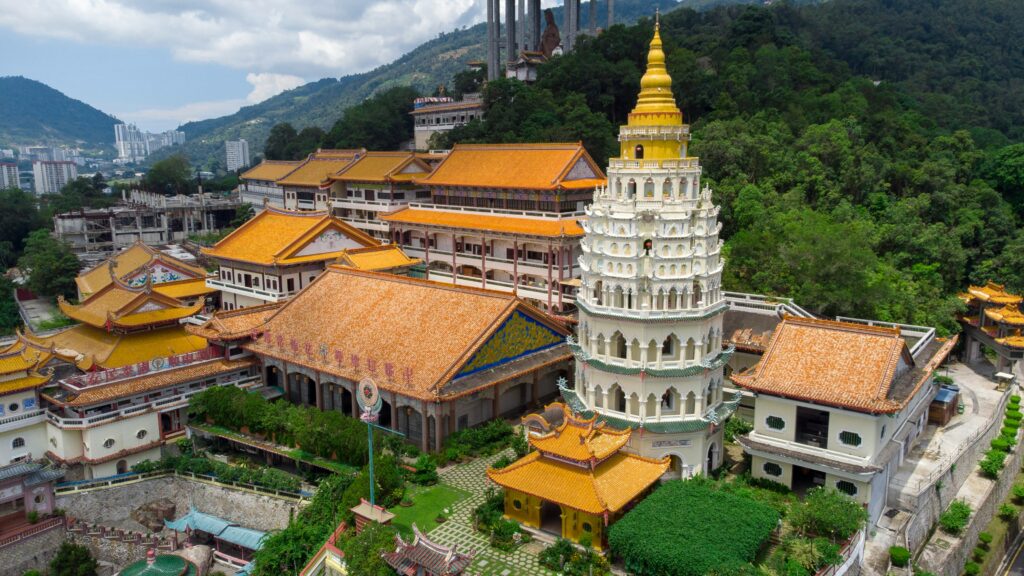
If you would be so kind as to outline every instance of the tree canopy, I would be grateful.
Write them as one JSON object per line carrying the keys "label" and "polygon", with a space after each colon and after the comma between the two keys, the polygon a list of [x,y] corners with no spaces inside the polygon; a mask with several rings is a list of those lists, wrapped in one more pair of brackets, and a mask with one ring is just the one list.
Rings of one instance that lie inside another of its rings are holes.
{"label": "tree canopy", "polygon": [[19,261],[19,267],[28,274],[27,288],[39,296],[54,298],[61,295],[72,299],[77,293],[75,279],[80,269],[80,263],[68,245],[56,239],[45,229],[38,229],[29,234],[24,252]]}
{"label": "tree canopy", "polygon": [[193,193],[194,189],[192,169],[188,158],[180,154],[176,154],[152,164],[144,179],[143,185],[147,190],[168,195]]}
{"label": "tree canopy", "polygon": [[341,119],[335,123],[324,139],[324,147],[344,149],[363,148],[370,150],[396,150],[413,136],[413,119],[410,113],[413,108],[413,100],[419,96],[417,91],[411,87],[399,86],[383,91],[360,103],[347,109]]}

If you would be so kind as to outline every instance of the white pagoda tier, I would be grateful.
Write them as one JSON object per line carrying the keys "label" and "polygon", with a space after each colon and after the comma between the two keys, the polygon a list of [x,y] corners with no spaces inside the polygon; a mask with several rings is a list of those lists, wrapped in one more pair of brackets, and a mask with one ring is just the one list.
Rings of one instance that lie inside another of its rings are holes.
{"label": "white pagoda tier", "polygon": [[578,296],[579,320],[578,341],[570,342],[577,359],[575,387],[562,392],[574,410],[595,413],[611,426],[636,428],[627,449],[649,458],[671,457],[670,475],[681,477],[710,472],[722,463],[722,422],[735,408],[738,399],[723,399],[723,369],[732,351],[722,347],[723,316],[727,308],[721,289],[722,270],[719,207],[712,203],[710,188],[701,188],[699,159],[687,156],[689,130],[673,97],[659,32],[656,26],[637,104],[619,134],[621,157],[609,160],[607,187],[597,189],[584,226],[586,235],[581,244],[582,286]]}

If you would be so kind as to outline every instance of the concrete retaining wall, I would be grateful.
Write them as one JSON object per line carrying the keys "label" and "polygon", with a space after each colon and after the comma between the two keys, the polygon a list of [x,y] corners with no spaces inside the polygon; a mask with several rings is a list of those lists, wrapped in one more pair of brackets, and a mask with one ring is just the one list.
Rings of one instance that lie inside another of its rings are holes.
{"label": "concrete retaining wall", "polygon": [[918,561],[922,568],[939,576],[957,576],[962,573],[965,562],[969,560],[973,550],[978,541],[978,535],[996,515],[998,508],[1008,496],[1022,461],[1023,446],[1018,445],[1006,460],[1004,469],[998,479],[992,480],[982,477],[975,466],[971,466],[971,474],[954,499],[959,498],[965,499],[971,506],[973,511],[967,526],[959,537],[952,536],[937,529],[921,552]]}
{"label": "concrete retaining wall", "polygon": [[79,533],[67,532],[67,539],[78,544],[86,546],[97,560],[110,563],[116,567],[122,568],[137,561],[145,558],[149,543],[141,544],[134,542],[127,542]]}
{"label": "concrete retaining wall", "polygon": [[0,549],[0,574],[18,576],[31,569],[35,569],[45,573],[48,569],[49,563],[53,558],[65,537],[65,529],[61,526],[19,541],[4,547]]}
{"label": "concrete retaining wall", "polygon": [[220,517],[243,526],[267,531],[285,528],[290,520],[303,504],[295,501],[220,486],[174,476],[165,476],[132,483],[80,492],[57,495],[56,506],[65,510],[67,515],[84,521],[112,526],[131,527],[142,530],[129,520],[131,512],[148,503],[164,498],[171,500],[176,504],[176,516],[181,517],[193,505],[200,511]]}

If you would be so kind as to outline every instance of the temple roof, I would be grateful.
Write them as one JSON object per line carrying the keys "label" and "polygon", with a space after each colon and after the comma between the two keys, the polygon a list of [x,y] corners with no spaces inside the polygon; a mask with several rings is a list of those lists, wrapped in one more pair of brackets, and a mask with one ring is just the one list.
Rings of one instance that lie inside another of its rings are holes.
{"label": "temple roof", "polygon": [[1000,304],[1020,304],[1024,298],[1019,295],[1012,294],[1005,290],[1005,285],[997,284],[990,281],[984,286],[970,286],[967,291],[966,295],[968,300],[973,298],[982,302]]}
{"label": "temple roof", "polygon": [[313,153],[295,169],[275,182],[280,186],[305,187],[320,187],[323,183],[327,182],[329,177],[336,174],[348,166],[366,150],[327,150],[321,149]]}
{"label": "temple roof", "polygon": [[240,179],[245,180],[270,181],[276,181],[284,177],[303,163],[303,160],[290,161],[264,160],[259,164],[251,168],[240,175]]}
{"label": "temple roof", "polygon": [[412,542],[408,543],[403,540],[400,535],[396,534],[396,550],[392,552],[385,552],[380,555],[399,575],[407,575],[414,576],[418,573],[416,568],[425,568],[428,573],[439,576],[459,575],[468,567],[472,561],[474,553],[467,554],[458,552],[456,546],[448,547],[430,541],[419,530],[417,526],[413,523],[413,530],[414,536]]}
{"label": "temple roof", "polygon": [[474,230],[549,237],[583,237],[585,233],[576,218],[533,218],[475,212],[463,212],[440,209],[424,209],[404,207],[391,213],[379,216],[383,221],[413,225],[417,224],[457,229]]}
{"label": "temple roof", "polygon": [[448,187],[522,189],[542,191],[591,189],[606,184],[605,175],[585,150],[581,142],[573,143],[487,144],[457,144],[429,176],[416,182],[433,187]]}
{"label": "temple roof", "polygon": [[999,309],[993,308],[986,308],[984,312],[987,317],[998,323],[1017,325],[1024,325],[1024,315],[1017,306],[1007,305]]}
{"label": "temple roof", "polygon": [[80,274],[75,278],[80,298],[85,299],[107,286],[116,278],[123,281],[143,272],[145,268],[158,262],[166,267],[178,270],[185,278],[205,278],[207,272],[203,269],[186,263],[139,242],[135,244]]}
{"label": "temple roof", "polygon": [[32,370],[41,366],[47,362],[52,356],[47,351],[27,346],[24,342],[19,339],[0,351],[0,374],[9,374]]}
{"label": "temple roof", "polygon": [[899,329],[842,322],[786,316],[775,330],[761,361],[749,371],[731,376],[732,380],[741,387],[760,393],[872,413],[889,413],[898,411],[919,388],[928,375],[949,353],[951,342],[940,343],[920,356],[928,361],[916,367]]}
{"label": "temple roof", "polygon": [[339,256],[339,264],[362,270],[373,271],[383,271],[415,265],[421,263],[421,259],[409,258],[399,246],[393,244],[346,250]]}
{"label": "temple roof", "polygon": [[[669,459],[654,460],[620,451],[629,437],[630,431],[616,432],[594,426],[593,419],[581,420],[567,413],[566,419],[556,432],[531,440],[537,450],[504,468],[487,470],[487,477],[500,486],[595,515],[617,512],[632,501],[658,480],[669,469]],[[564,460],[587,460],[587,463],[571,463]]]}
{"label": "temple roof", "polygon": [[201,311],[205,304],[205,299],[200,299],[191,305],[182,304],[178,299],[156,292],[148,281],[143,288],[131,288],[115,278],[111,283],[92,295],[79,305],[72,304],[60,297],[58,303],[60,310],[69,318],[95,327],[109,329],[113,327],[134,328],[177,321],[196,314]]}
{"label": "temple roof", "polygon": [[205,322],[201,326],[189,325],[185,327],[188,332],[206,339],[223,341],[240,339],[252,337],[273,314],[281,307],[283,303],[277,302],[231,310],[218,310]]}
{"label": "temple roof", "polygon": [[[353,381],[372,376],[380,388],[408,396],[434,400],[449,393],[463,392],[457,384],[458,379],[493,367],[511,358],[530,357],[535,352],[560,345],[568,333],[563,326],[511,294],[330,265],[315,281],[277,310],[263,326],[263,337],[244,346],[259,354],[286,360]],[[486,348],[493,334],[508,327],[507,339]]]}
{"label": "temple roof", "polygon": [[1024,335],[1022,335],[1020,330],[1018,329],[1015,334],[1005,337],[996,339],[996,342],[1005,346],[1016,348],[1024,348]]}
{"label": "temple roof", "polygon": [[[300,212],[268,207],[210,248],[203,248],[202,253],[212,257],[265,265],[280,264],[284,265],[337,259],[344,249],[381,245],[379,241],[354,227],[332,216],[327,212]],[[319,238],[328,235],[335,237],[324,248],[311,250],[303,255],[303,249],[312,244]]]}
{"label": "temple roof", "polygon": [[531,436],[528,441],[539,451],[547,455],[581,462],[600,461],[617,452],[627,444],[632,433],[630,429],[622,430],[608,428],[602,423],[596,423],[597,417],[583,418],[573,415],[568,406],[562,404],[563,416],[562,423],[552,431],[538,436]]}
{"label": "temple roof", "polygon": [[328,177],[332,181],[355,182],[370,182],[409,181],[415,177],[425,176],[431,172],[431,167],[417,157],[411,152],[368,152],[335,175]]}
{"label": "temple roof", "polygon": [[75,363],[78,368],[85,371],[95,368],[104,369],[115,368],[153,359],[201,350],[207,346],[205,339],[187,333],[182,325],[177,325],[153,330],[123,334],[108,332],[102,329],[82,324],[46,337],[25,334],[20,336],[25,342],[42,350],[48,350]]}
{"label": "temple roof", "polygon": [[60,402],[71,407],[80,407],[103,403],[116,399],[125,398],[175,385],[234,371],[254,364],[256,360],[252,357],[240,360],[226,360],[222,358],[133,377],[87,388],[77,394],[70,394]]}
{"label": "temple roof", "polygon": [[267,533],[257,530],[240,527],[234,523],[219,517],[200,512],[192,506],[187,514],[178,519],[172,521],[164,520],[165,527],[181,532],[188,530],[197,530],[205,532],[222,541],[226,541],[250,550],[260,550]]}

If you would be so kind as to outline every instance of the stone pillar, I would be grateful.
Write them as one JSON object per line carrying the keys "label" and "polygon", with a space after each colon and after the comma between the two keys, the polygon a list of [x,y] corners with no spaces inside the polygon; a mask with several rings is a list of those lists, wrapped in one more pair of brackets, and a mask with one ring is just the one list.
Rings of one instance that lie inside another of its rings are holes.
{"label": "stone pillar", "polygon": [[563,308],[563,287],[562,283],[564,279],[564,264],[563,260],[564,247],[558,245],[557,252],[558,280],[557,309],[561,312]]}
{"label": "stone pillar", "polygon": [[590,33],[593,37],[597,35],[597,4],[596,0],[591,0],[589,4],[589,25]]}
{"label": "stone pillar", "polygon": [[452,235],[452,284],[457,286],[457,264],[458,238],[454,232]]}
{"label": "stone pillar", "polygon": [[607,0],[607,27],[609,28],[614,25],[614,0]]}
{"label": "stone pillar", "polygon": [[529,43],[529,49],[536,51],[539,50],[539,46],[542,32],[541,27],[541,5],[540,0],[529,0],[529,20],[530,24]]}
{"label": "stone pillar", "polygon": [[534,370],[532,374],[531,391],[531,402],[534,403],[539,404],[539,370]]}
{"label": "stone pillar", "polygon": [[488,243],[487,238],[481,237],[481,287],[486,289],[487,260]]}
{"label": "stone pillar", "polygon": [[508,59],[513,60],[517,57],[519,52],[527,49],[526,42],[526,25],[525,8],[526,0],[518,0],[517,4],[516,43],[517,49],[514,55],[510,55]]}
{"label": "stone pillar", "polygon": [[499,23],[500,21],[499,0],[485,0],[487,5],[487,76],[488,80],[492,80],[497,79],[498,46],[500,29]]}
{"label": "stone pillar", "polygon": [[427,405],[426,401],[423,401],[421,407],[421,450],[424,452],[429,452],[430,448],[428,443],[429,439],[429,428],[427,412]]}
{"label": "stone pillar", "polygon": [[491,420],[492,419],[498,418],[499,414],[500,407],[501,385],[497,384],[493,389]]}
{"label": "stone pillar", "polygon": [[517,35],[516,28],[516,0],[505,0],[505,57],[506,61],[511,62],[516,58],[516,39]]}
{"label": "stone pillar", "polygon": [[518,294],[518,282],[519,284],[518,265],[519,254],[518,245],[518,241],[514,239],[513,260],[513,273],[514,277],[513,282],[513,294]]}
{"label": "stone pillar", "polygon": [[440,404],[435,404],[436,412],[437,412],[434,417],[435,439],[435,451],[440,452],[442,448],[442,426],[443,416]]}
{"label": "stone pillar", "polygon": [[323,400],[323,392],[321,380],[321,375],[320,371],[316,371],[316,379],[315,402],[316,407],[319,411],[324,409]]}
{"label": "stone pillar", "polygon": [[549,244],[547,252],[547,312],[550,312],[552,308],[552,286],[554,277],[553,276],[553,266],[554,254],[551,246]]}

